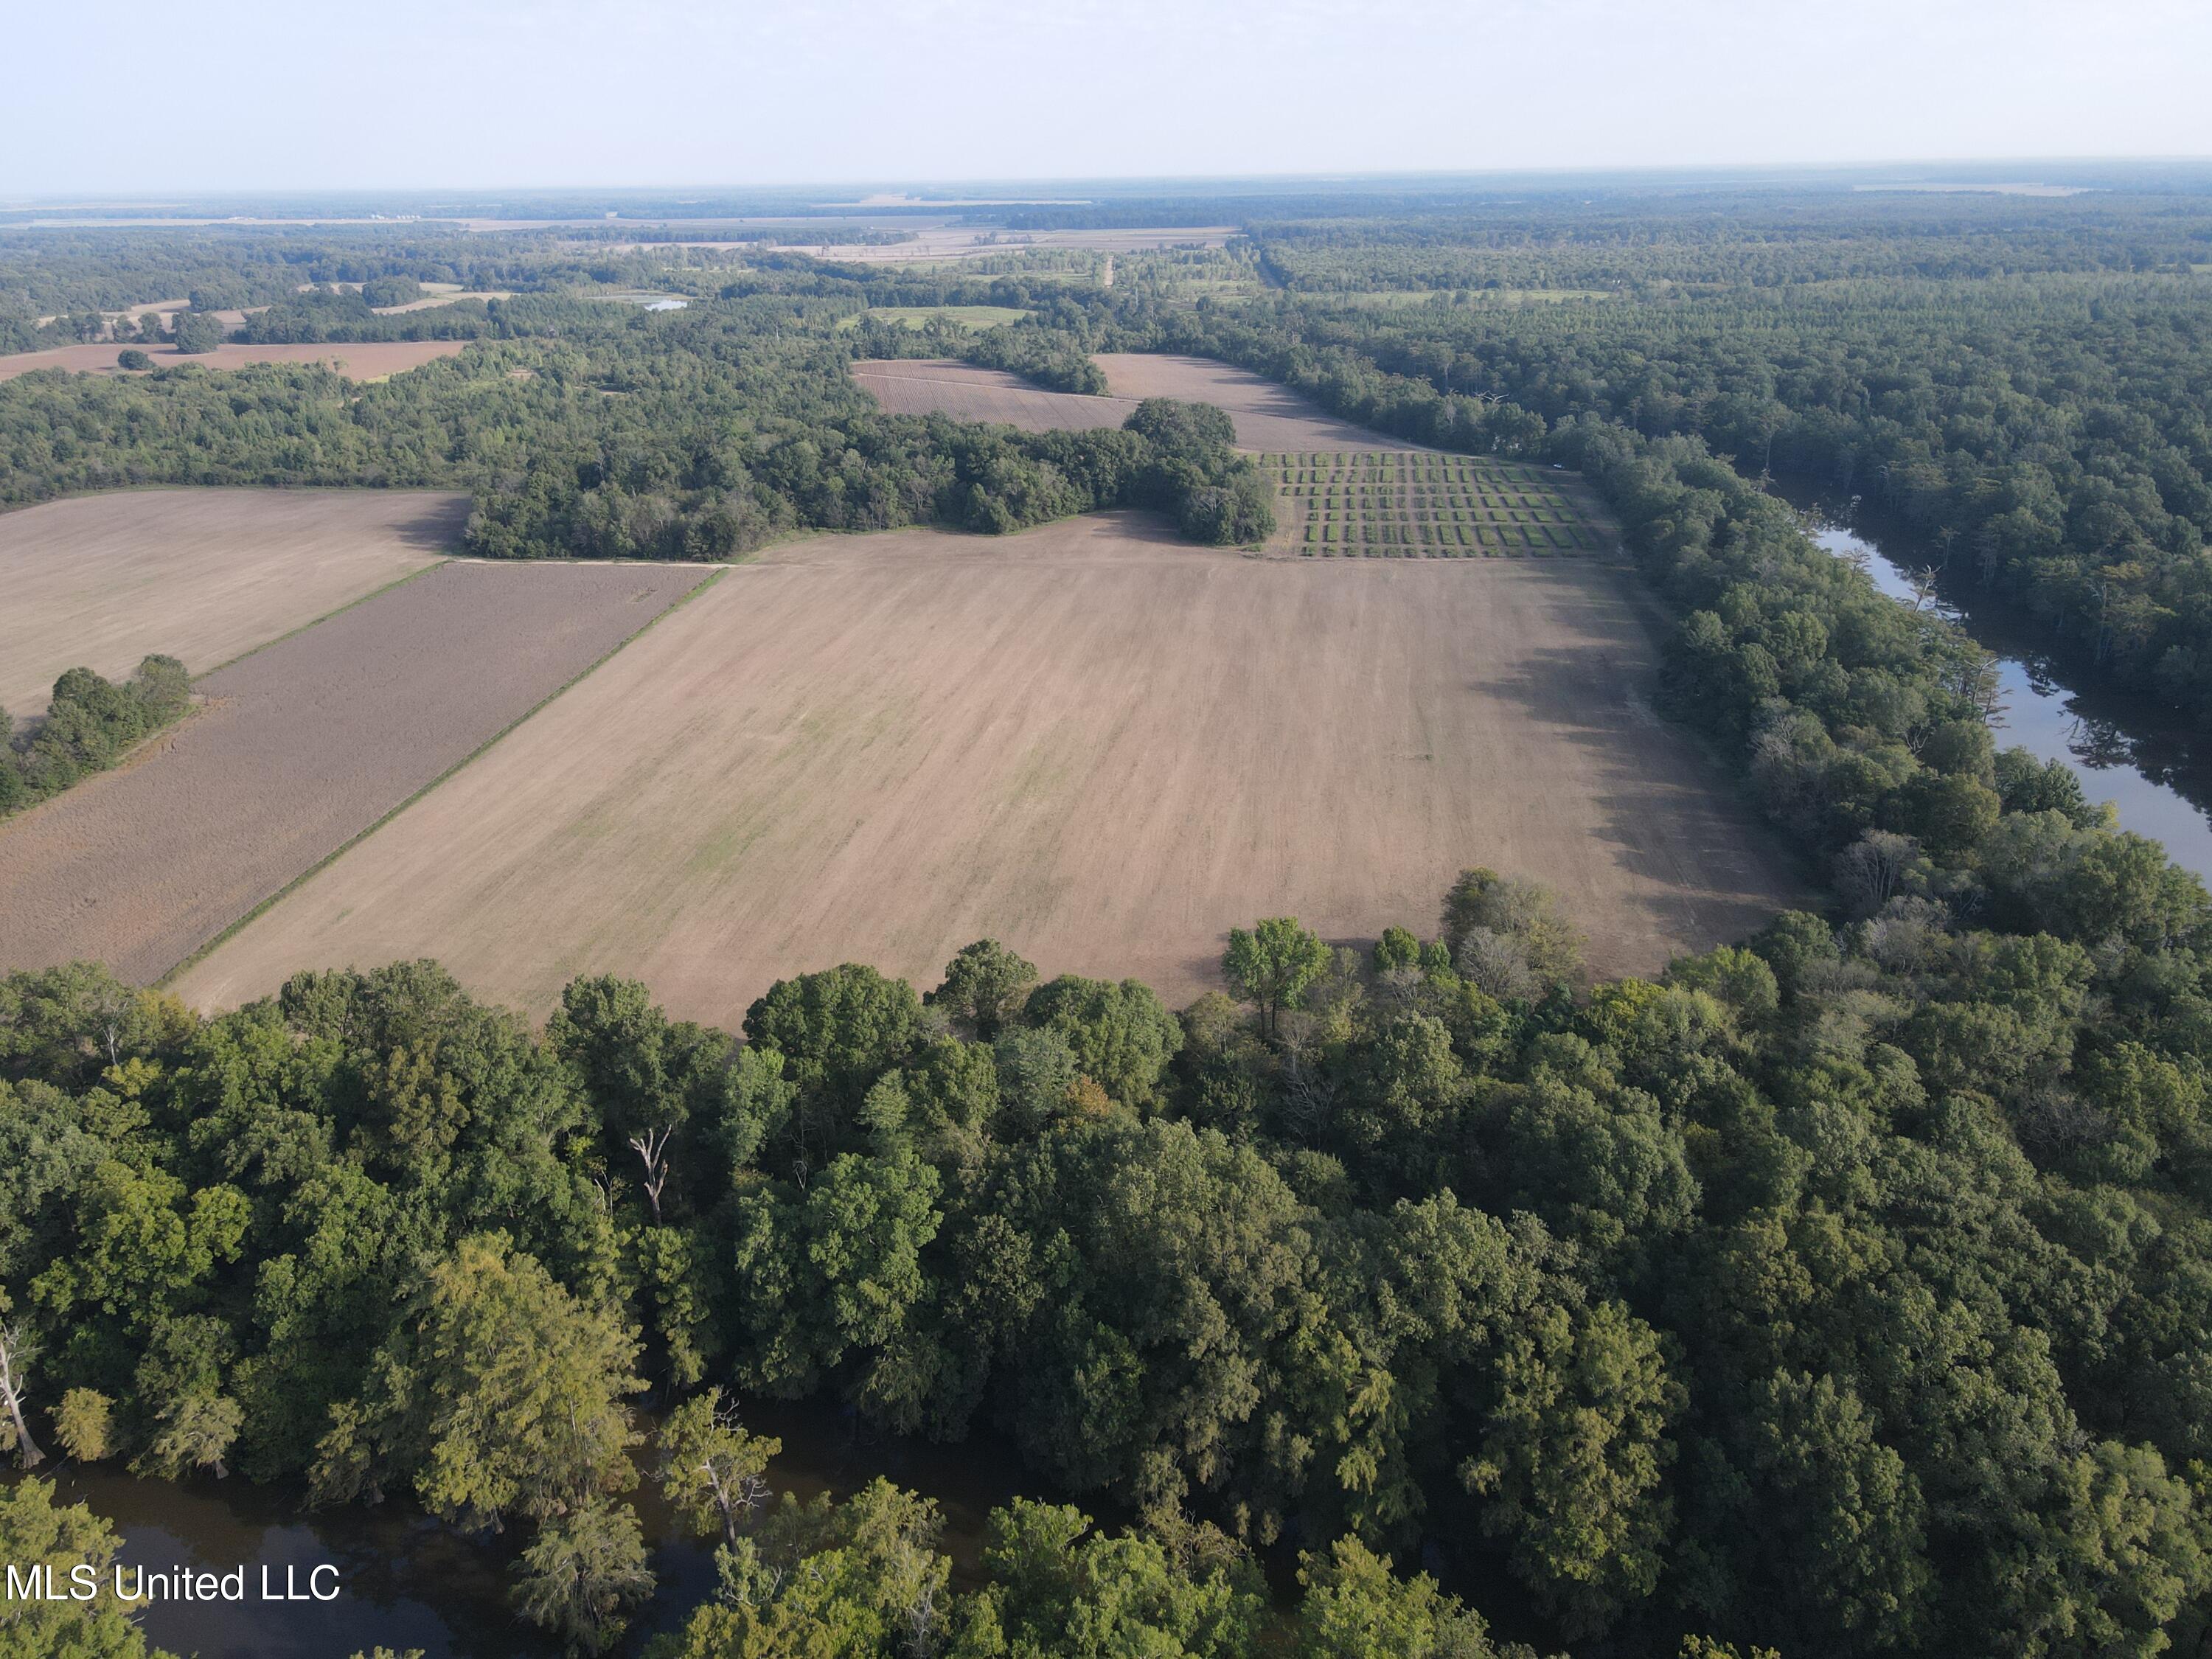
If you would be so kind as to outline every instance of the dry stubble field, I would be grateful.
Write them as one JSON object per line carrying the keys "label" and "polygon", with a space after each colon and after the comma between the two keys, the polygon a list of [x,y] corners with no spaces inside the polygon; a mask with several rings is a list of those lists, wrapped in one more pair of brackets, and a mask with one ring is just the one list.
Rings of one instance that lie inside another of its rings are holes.
{"label": "dry stubble field", "polygon": [[1480,861],[1552,884],[1592,937],[1596,968],[1636,972],[1753,928],[1792,894],[1765,844],[1692,749],[1644,712],[1655,650],[1619,573],[1596,562],[1266,561],[1191,549],[1142,517],[1107,514],[989,540],[919,531],[798,543],[730,574],[187,969],[176,988],[200,1006],[223,1007],[273,990],[295,969],[438,956],[480,994],[544,1015],[568,977],[603,970],[641,978],[675,1012],[731,1026],[774,978],[854,958],[927,983],[959,945],[994,934],[1054,972],[1138,975],[1177,1002],[1210,988],[1228,927],[1292,912],[1336,940],[1369,939],[1391,922],[1432,930],[1441,892],[1461,866]]}
{"label": "dry stubble field", "polygon": [[[348,379],[362,381],[383,379],[461,352],[468,343],[463,339],[331,343],[223,344],[207,353],[181,354],[170,346],[143,347],[157,369],[195,365],[211,370],[233,369],[257,363],[327,363]],[[36,370],[52,368],[112,374],[118,374],[118,354],[126,347],[102,343],[0,356],[0,381]]]}
{"label": "dry stubble field", "polygon": [[172,654],[202,673],[432,562],[458,540],[469,507],[466,495],[410,491],[336,491],[206,489],[127,491],[53,501],[0,515],[0,707],[18,718],[44,712],[54,679],[70,666],[88,666],[111,678],[129,672],[146,653]]}
{"label": "dry stubble field", "polygon": [[957,419],[1000,423],[1030,431],[1077,430],[1120,426],[1137,405],[1133,400],[1042,390],[1009,373],[952,360],[860,360],[853,364],[854,377],[890,415],[945,414]]}
{"label": "dry stubble field", "polygon": [[1227,411],[1235,425],[1238,448],[1260,452],[1362,452],[1417,450],[1420,447],[1335,419],[1310,401],[1282,385],[1216,360],[1161,354],[1106,354],[1093,359],[1105,374],[1111,395],[1134,400],[1158,396],[1212,404]]}
{"label": "dry stubble field", "polygon": [[94,957],[134,981],[151,981],[470,754],[672,605],[708,574],[698,567],[500,565],[451,562],[229,665],[198,686],[212,702],[125,763],[0,824],[0,972]]}
{"label": "dry stubble field", "polygon": [[1411,450],[1417,447],[1336,420],[1305,398],[1278,384],[1212,360],[1152,354],[1101,354],[1096,360],[1108,377],[1109,395],[1096,397],[1042,390],[1012,374],[952,360],[867,360],[854,363],[854,375],[890,414],[943,413],[958,419],[1000,422],[1031,431],[1119,426],[1143,398],[1161,396],[1213,404],[1231,416],[1238,448],[1256,452],[1370,452]]}

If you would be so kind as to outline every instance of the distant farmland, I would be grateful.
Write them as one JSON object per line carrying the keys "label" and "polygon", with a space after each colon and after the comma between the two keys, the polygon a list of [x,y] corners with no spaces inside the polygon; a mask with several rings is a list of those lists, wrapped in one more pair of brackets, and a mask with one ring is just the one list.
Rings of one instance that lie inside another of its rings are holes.
{"label": "distant farmland", "polygon": [[0,824],[0,971],[96,957],[132,980],[151,981],[471,752],[666,609],[708,574],[700,568],[456,563],[447,564],[232,664],[199,684],[210,705],[124,764]]}
{"label": "distant farmland", "polygon": [[945,414],[957,419],[1006,424],[1032,431],[1118,427],[1136,407],[1134,400],[1042,390],[1012,374],[953,360],[862,360],[853,364],[853,375],[888,413],[904,415]]}
{"label": "distant farmland", "polygon": [[948,305],[923,307],[876,307],[841,318],[836,325],[840,331],[856,330],[866,321],[918,330],[936,320],[945,320],[970,330],[979,330],[1020,321],[1030,314],[1028,311],[1011,307],[984,305]]}
{"label": "distant farmland", "polygon": [[[174,368],[194,365],[210,370],[228,370],[258,363],[325,363],[349,379],[363,381],[383,379],[461,352],[468,343],[463,339],[334,343],[223,344],[207,353],[181,354],[170,346],[143,346],[156,368]],[[118,374],[118,354],[125,348],[112,342],[0,356],[0,381],[41,368]]]}
{"label": "distant farmland", "polygon": [[1278,383],[1215,360],[1160,354],[1109,354],[1094,358],[1107,377],[1110,394],[1133,400],[1159,396],[1212,404],[1226,410],[1236,425],[1237,447],[1257,452],[1358,452],[1416,449],[1419,447],[1334,418],[1304,397]]}
{"label": "distant farmland", "polygon": [[1000,422],[1029,430],[1076,429],[1120,425],[1143,398],[1164,397],[1212,403],[1231,416],[1239,448],[1257,452],[1373,452],[1414,448],[1328,416],[1316,405],[1284,386],[1212,360],[1149,354],[1101,354],[1096,360],[1108,377],[1109,396],[1094,397],[1041,390],[1012,374],[951,360],[872,360],[854,363],[853,374],[890,413],[942,413],[960,419]]}
{"label": "distant farmland", "polygon": [[1054,972],[1141,975],[1178,1002],[1209,987],[1227,927],[1291,912],[1336,940],[1369,939],[1393,922],[1432,932],[1441,891],[1461,866],[1480,862],[1550,883],[1591,936],[1601,972],[1652,971],[1673,955],[1743,935],[1795,894],[1763,842],[1694,750],[1645,712],[1655,652],[1633,599],[1598,562],[1264,561],[1190,548],[1139,515],[1102,514],[1000,539],[916,531],[799,542],[729,575],[181,975],[177,988],[204,1007],[266,994],[295,969],[436,955],[480,994],[544,1014],[569,976],[602,970],[641,977],[678,1013],[732,1025],[772,979],[855,958],[928,982],[957,946],[994,934]]}
{"label": "distant farmland", "polygon": [[19,718],[44,710],[54,678],[69,667],[85,665],[112,678],[129,672],[149,652],[177,656],[195,674],[211,669],[433,562],[457,543],[469,507],[466,495],[413,491],[204,489],[128,491],[55,501],[0,514],[0,707]]}

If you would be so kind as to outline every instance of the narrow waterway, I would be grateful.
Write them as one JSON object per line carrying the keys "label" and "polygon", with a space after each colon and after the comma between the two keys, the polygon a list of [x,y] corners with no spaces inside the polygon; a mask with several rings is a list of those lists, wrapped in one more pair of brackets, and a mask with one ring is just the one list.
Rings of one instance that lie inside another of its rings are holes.
{"label": "narrow waterway", "polygon": [[[119,1565],[157,1571],[242,1572],[247,1601],[159,1601],[146,1607],[141,1623],[155,1647],[198,1659],[339,1659],[382,1645],[401,1654],[419,1648],[428,1659],[559,1659],[562,1647],[517,1620],[506,1600],[526,1528],[488,1539],[460,1536],[402,1502],[304,1511],[296,1489],[253,1486],[240,1477],[180,1484],[136,1478],[117,1469],[49,1466],[59,1503],[85,1502],[120,1534]],[[832,1402],[747,1402],[746,1426],[784,1443],[769,1473],[773,1487],[805,1498],[827,1491],[842,1498],[878,1475],[936,1499],[945,1524],[939,1547],[952,1558],[958,1580],[976,1582],[987,1513],[1018,1496],[1056,1497],[1024,1471],[1012,1446],[983,1431],[956,1446],[876,1433]],[[622,1652],[635,1655],[655,1632],[674,1628],[714,1590],[713,1549],[678,1529],[649,1476],[630,1494],[647,1536],[658,1587],[652,1601],[635,1617]],[[263,1602],[264,1572],[271,1588],[298,1587],[301,1600]],[[311,1599],[310,1587],[331,1588],[325,1565],[337,1567],[339,1594],[326,1602]]]}
{"label": "narrow waterway", "polygon": [[1809,533],[1827,551],[1860,564],[1882,592],[1911,603],[1930,605],[1958,623],[1996,659],[2002,698],[1997,737],[2000,747],[2023,746],[2041,759],[2062,761],[2079,777],[2088,799],[2113,803],[2122,828],[2160,840],[2175,861],[2212,882],[2212,735],[2157,701],[2088,684],[2051,654],[2047,632],[2014,606],[1981,589],[1970,575],[1939,575],[1932,591],[1917,592],[1914,574],[1936,565],[1936,555],[1912,544],[1909,536],[1850,507],[1790,489],[1781,492],[1805,514]]}

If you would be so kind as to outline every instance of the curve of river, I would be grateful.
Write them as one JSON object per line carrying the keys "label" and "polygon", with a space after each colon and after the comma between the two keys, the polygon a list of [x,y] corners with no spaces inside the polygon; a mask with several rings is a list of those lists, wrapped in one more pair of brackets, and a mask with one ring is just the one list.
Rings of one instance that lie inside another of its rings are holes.
{"label": "curve of river", "polygon": [[[2059,760],[2077,775],[2089,800],[2113,803],[2122,828],[2160,840],[2173,860],[2212,883],[2212,734],[2197,728],[2176,709],[2154,700],[2089,684],[2046,649],[2045,629],[2007,602],[1954,575],[1939,579],[1930,602],[1996,657],[2002,697],[1997,738],[2000,747],[2023,746],[2044,761]],[[1918,604],[1911,573],[1934,566],[1935,556],[1914,547],[1906,533],[1870,521],[1869,515],[1794,489],[1778,490],[1806,515],[1808,532],[1827,551],[1862,566],[1883,593]]]}

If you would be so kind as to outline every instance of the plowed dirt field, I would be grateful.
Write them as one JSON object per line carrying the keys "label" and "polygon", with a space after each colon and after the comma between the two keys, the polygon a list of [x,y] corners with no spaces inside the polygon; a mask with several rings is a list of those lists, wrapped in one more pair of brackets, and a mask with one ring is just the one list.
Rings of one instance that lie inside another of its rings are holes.
{"label": "plowed dirt field", "polygon": [[801,542],[736,570],[242,929],[179,978],[178,989],[200,1006],[226,1006],[274,989],[294,970],[435,955],[480,994],[543,1015],[572,975],[605,970],[641,978],[675,1013],[732,1025],[774,978],[855,959],[928,983],[957,946],[994,934],[1054,973],[1139,975],[1177,1002],[1210,987],[1228,927],[1293,913],[1334,940],[1367,940],[1394,922],[1432,933],[1441,894],[1461,867],[1480,863],[1550,883],[1588,932],[1601,972],[1641,971],[1750,930],[1797,895],[1767,844],[1696,752],[1647,712],[1656,650],[1626,574],[1607,561],[1258,560],[1190,548],[1139,515],[1102,514],[996,539],[917,531]]}
{"label": "plowed dirt field", "polygon": [[458,542],[469,508],[467,495],[412,491],[199,489],[129,491],[53,501],[0,515],[0,708],[19,719],[43,712],[55,678],[71,666],[88,666],[112,678],[127,673],[149,653],[177,656],[192,673],[204,672],[434,562]]}
{"label": "plowed dirt field", "polygon": [[210,703],[114,771],[97,775],[0,825],[0,971],[92,957],[132,980],[151,981],[469,755],[664,611],[709,573],[697,567],[496,565],[450,562],[242,659],[199,683]]}

